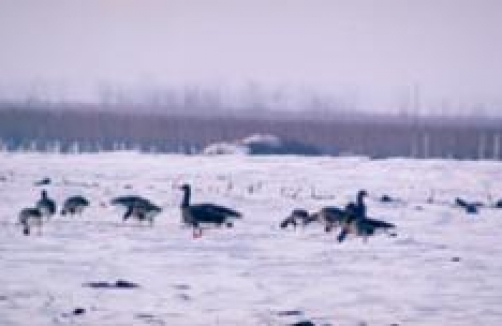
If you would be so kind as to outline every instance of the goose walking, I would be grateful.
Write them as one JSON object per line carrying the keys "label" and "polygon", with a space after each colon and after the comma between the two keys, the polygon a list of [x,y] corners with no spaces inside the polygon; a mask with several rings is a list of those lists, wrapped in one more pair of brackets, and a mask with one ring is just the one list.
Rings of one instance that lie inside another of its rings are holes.
{"label": "goose walking", "polygon": [[48,218],[52,216],[56,213],[56,205],[55,201],[48,197],[47,192],[46,190],[42,190],[41,195],[41,197],[36,204],[36,208],[39,209],[43,217],[48,217]]}
{"label": "goose walking", "polygon": [[63,207],[61,211],[61,215],[65,215],[68,214],[72,215],[77,214],[81,214],[85,208],[89,206],[90,205],[89,201],[85,198],[81,196],[73,196],[66,199],[63,205]]}
{"label": "goose walking", "polygon": [[38,233],[40,236],[43,222],[43,215],[39,208],[25,208],[20,211],[18,217],[18,221],[23,227],[23,235],[30,235],[31,228],[35,227],[38,229]]}
{"label": "goose walking", "polygon": [[241,213],[232,209],[222,206],[208,203],[200,204],[190,204],[191,188],[188,184],[185,184],[180,188],[184,193],[181,205],[182,221],[193,228],[193,236],[194,238],[202,236],[202,226],[206,224],[216,226],[220,226],[224,224],[228,227],[234,226],[231,220],[243,217]]}

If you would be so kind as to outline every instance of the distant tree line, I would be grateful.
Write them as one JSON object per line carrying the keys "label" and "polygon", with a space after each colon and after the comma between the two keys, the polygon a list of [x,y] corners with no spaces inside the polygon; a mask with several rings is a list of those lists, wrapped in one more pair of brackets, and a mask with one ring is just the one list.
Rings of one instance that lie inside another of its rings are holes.
{"label": "distant tree line", "polygon": [[198,153],[206,146],[215,142],[237,140],[256,133],[272,134],[290,142],[316,148],[319,153],[330,155],[365,155],[376,158],[395,157],[478,159],[501,159],[502,139],[502,122],[498,120],[488,120],[469,118],[458,118],[388,116],[363,114],[325,117],[308,113],[300,114],[269,113],[265,114],[229,114],[203,115],[178,113],[174,114],[164,114],[157,112],[142,113],[133,111],[104,110],[97,107],[65,108],[33,108],[27,109],[14,105],[3,105],[0,109],[0,148],[10,151],[24,150],[69,152],[92,152],[131,149],[148,152],[175,153]]}

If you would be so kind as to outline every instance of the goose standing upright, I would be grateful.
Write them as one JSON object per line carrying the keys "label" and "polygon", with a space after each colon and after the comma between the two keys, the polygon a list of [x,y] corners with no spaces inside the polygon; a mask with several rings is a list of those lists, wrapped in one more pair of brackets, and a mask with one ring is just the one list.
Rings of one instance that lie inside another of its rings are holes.
{"label": "goose standing upright", "polygon": [[50,217],[55,214],[56,210],[56,205],[55,201],[49,198],[46,190],[42,190],[41,195],[41,199],[37,201],[36,208],[40,210],[42,216]]}
{"label": "goose standing upright", "polygon": [[394,224],[379,220],[373,219],[367,217],[367,209],[363,199],[368,196],[367,190],[360,190],[357,195],[356,203],[349,203],[345,209],[348,216],[347,220],[344,224],[340,233],[337,239],[340,243],[345,239],[348,234],[352,233],[363,238],[366,243],[368,238],[368,237],[373,235],[379,230],[386,232],[390,229],[395,228]]}
{"label": "goose standing upright", "polygon": [[230,219],[237,219],[242,217],[241,213],[232,209],[222,206],[208,203],[200,204],[190,204],[191,189],[188,184],[184,184],[180,188],[184,193],[181,205],[182,221],[193,228],[193,238],[202,236],[202,225],[205,224],[220,226],[224,224],[228,227],[232,227],[233,225]]}

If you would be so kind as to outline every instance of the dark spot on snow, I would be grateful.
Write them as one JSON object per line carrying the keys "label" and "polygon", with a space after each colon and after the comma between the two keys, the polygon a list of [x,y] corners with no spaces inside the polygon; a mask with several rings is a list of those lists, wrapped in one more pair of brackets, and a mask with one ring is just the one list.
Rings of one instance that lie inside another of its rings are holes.
{"label": "dark spot on snow", "polygon": [[305,321],[300,321],[296,323],[290,325],[293,326],[315,326],[315,325],[312,321],[308,320],[303,320]]}
{"label": "dark spot on snow", "polygon": [[185,294],[181,294],[177,296],[179,297],[179,298],[184,301],[190,301],[191,299],[191,297],[189,295]]}
{"label": "dark spot on snow", "polygon": [[279,316],[295,316],[302,315],[303,313],[302,311],[298,310],[287,310],[285,311],[280,311],[276,314]]}
{"label": "dark spot on snow", "polygon": [[4,295],[0,295],[0,301],[4,301],[8,299],[8,297]]}
{"label": "dark spot on snow", "polygon": [[94,288],[107,288],[111,287],[111,284],[107,282],[87,282],[89,283],[84,283],[83,286]]}
{"label": "dark spot on snow", "polygon": [[73,310],[73,315],[81,315],[85,313],[87,311],[83,308],[78,307]]}
{"label": "dark spot on snow", "polygon": [[461,258],[459,257],[452,257],[451,260],[453,262],[460,262]]}
{"label": "dark spot on snow", "polygon": [[383,195],[380,199],[381,202],[385,203],[389,203],[394,201],[394,199],[388,195]]}
{"label": "dark spot on snow", "polygon": [[51,179],[47,177],[44,178],[40,180],[35,182],[35,185],[38,186],[49,185],[51,183]]}
{"label": "dark spot on snow", "polygon": [[115,284],[116,287],[119,288],[135,288],[139,287],[139,285],[135,283],[123,280],[117,280]]}
{"label": "dark spot on snow", "polygon": [[186,284],[175,284],[174,287],[175,288],[179,290],[186,290],[190,289],[190,286]]}
{"label": "dark spot on snow", "polygon": [[495,205],[496,208],[502,208],[502,199],[501,199],[497,201]]}
{"label": "dark spot on snow", "polygon": [[94,288],[117,288],[126,289],[135,288],[139,287],[139,285],[135,283],[123,280],[118,280],[114,283],[106,282],[92,282],[84,283],[83,286]]}

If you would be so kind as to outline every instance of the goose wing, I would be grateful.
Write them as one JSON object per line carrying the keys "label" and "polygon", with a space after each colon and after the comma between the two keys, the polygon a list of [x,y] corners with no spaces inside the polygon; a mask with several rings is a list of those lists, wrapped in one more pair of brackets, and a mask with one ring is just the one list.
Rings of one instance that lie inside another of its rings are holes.
{"label": "goose wing", "polygon": [[81,196],[74,196],[69,198],[65,201],[64,206],[89,206],[89,201],[85,198]]}
{"label": "goose wing", "polygon": [[150,204],[150,201],[146,199],[139,196],[121,196],[113,199],[112,198],[111,204],[114,205],[119,205],[129,207],[129,206],[138,205],[146,205]]}
{"label": "goose wing", "polygon": [[211,212],[211,214],[217,214],[222,215],[226,217],[241,218],[242,214],[239,212],[230,208],[225,207],[223,206],[212,204],[199,204],[194,206],[200,207],[204,210],[208,212]]}
{"label": "goose wing", "polygon": [[324,207],[322,210],[327,213],[332,215],[339,216],[344,216],[346,213],[346,211],[338,207],[332,206],[327,206],[329,207]]}
{"label": "goose wing", "polygon": [[212,204],[199,204],[197,205],[191,205],[189,208],[190,215],[192,220],[202,223],[213,223],[220,224],[230,217],[237,218],[241,216],[240,213],[237,212],[228,208]]}
{"label": "goose wing", "polygon": [[380,220],[368,218],[367,218],[363,220],[363,223],[373,228],[381,228],[386,229],[391,228],[395,228],[395,225],[391,223]]}

